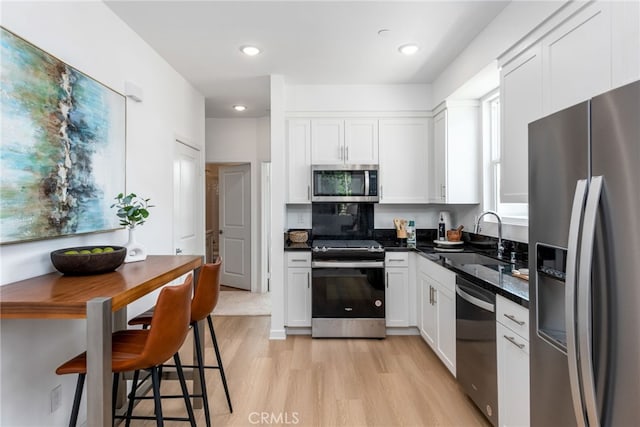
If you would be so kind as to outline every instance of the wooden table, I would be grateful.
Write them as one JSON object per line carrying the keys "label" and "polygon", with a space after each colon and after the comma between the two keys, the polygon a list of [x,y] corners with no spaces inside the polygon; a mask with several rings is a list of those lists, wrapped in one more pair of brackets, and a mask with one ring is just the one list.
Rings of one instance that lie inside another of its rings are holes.
{"label": "wooden table", "polygon": [[90,276],[64,276],[58,273],[52,273],[5,285],[0,287],[0,318],[25,319],[68,319],[87,318],[87,425],[111,427],[111,334],[112,330],[122,329],[126,328],[126,306],[130,303],[177,278],[192,271],[197,275],[203,262],[202,256],[192,256],[186,255],[170,256],[150,256],[142,262],[124,264],[114,272]]}

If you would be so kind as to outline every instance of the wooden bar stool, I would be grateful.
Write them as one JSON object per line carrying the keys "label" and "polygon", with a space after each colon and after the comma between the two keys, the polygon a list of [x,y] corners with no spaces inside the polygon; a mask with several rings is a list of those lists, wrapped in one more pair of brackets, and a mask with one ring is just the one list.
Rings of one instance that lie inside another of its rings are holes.
{"label": "wooden bar stool", "polygon": [[[179,420],[187,420],[195,427],[195,420],[178,352],[188,333],[191,311],[190,303],[193,279],[190,274],[182,285],[162,288],[157,301],[156,313],[148,330],[128,330],[113,332],[112,337],[112,372],[114,373],[112,418],[115,418],[115,398],[117,391],[119,374],[128,371],[150,370],[153,386],[155,409],[155,417],[135,417],[131,415],[133,405],[131,400],[127,413],[127,425],[131,418],[155,418],[158,426],[163,426],[163,419],[159,388],[160,384],[159,367],[173,355],[189,419],[180,418]],[[69,426],[76,426],[81,397],[87,370],[86,352],[69,360],[56,369],[58,375],[79,374]],[[167,420],[177,419],[166,417]]]}
{"label": "wooden bar stool", "polygon": [[[191,397],[202,397],[207,427],[211,426],[204,370],[209,369],[219,369],[229,409],[233,412],[230,396],[219,349],[214,329],[211,313],[217,304],[220,290],[220,270],[222,261],[219,256],[214,263],[205,264],[201,269],[191,306],[191,325],[193,332],[197,356],[197,366],[186,365],[182,366],[198,369],[203,394],[192,394]],[[213,344],[217,361],[217,366],[205,365],[202,355],[203,344],[196,324],[205,318],[207,321]],[[153,330],[154,325],[152,320],[157,309],[154,307],[129,321],[129,325],[142,325],[145,329],[150,326]],[[136,387],[135,380],[132,387]],[[174,396],[162,396],[166,397],[176,397]]]}

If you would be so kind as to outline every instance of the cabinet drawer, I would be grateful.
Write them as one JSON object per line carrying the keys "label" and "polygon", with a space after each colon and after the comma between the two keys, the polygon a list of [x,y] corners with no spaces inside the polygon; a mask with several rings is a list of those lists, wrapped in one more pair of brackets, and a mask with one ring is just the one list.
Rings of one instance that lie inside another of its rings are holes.
{"label": "cabinet drawer", "polygon": [[496,295],[496,320],[519,335],[526,340],[529,341],[529,310],[522,306],[499,295]]}
{"label": "cabinet drawer", "polygon": [[290,267],[307,267],[307,268],[311,267],[311,252],[287,252],[287,266]]}
{"label": "cabinet drawer", "polygon": [[409,253],[407,252],[390,252],[385,254],[385,267],[408,267],[409,263],[408,261]]}

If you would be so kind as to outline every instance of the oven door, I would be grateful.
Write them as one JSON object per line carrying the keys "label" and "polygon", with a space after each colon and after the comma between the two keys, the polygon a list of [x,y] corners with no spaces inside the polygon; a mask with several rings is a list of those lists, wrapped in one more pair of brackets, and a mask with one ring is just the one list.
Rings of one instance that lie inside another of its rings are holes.
{"label": "oven door", "polygon": [[313,261],[312,266],[312,318],[373,318],[384,319],[385,313],[384,261],[359,261],[351,262],[329,261]]}

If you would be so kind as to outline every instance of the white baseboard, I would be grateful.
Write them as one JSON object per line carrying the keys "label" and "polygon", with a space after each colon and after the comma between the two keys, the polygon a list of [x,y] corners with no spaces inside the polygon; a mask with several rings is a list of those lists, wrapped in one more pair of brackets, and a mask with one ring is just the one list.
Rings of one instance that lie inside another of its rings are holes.
{"label": "white baseboard", "polygon": [[269,339],[272,340],[286,340],[286,332],[284,329],[278,330],[271,329],[270,332]]}

